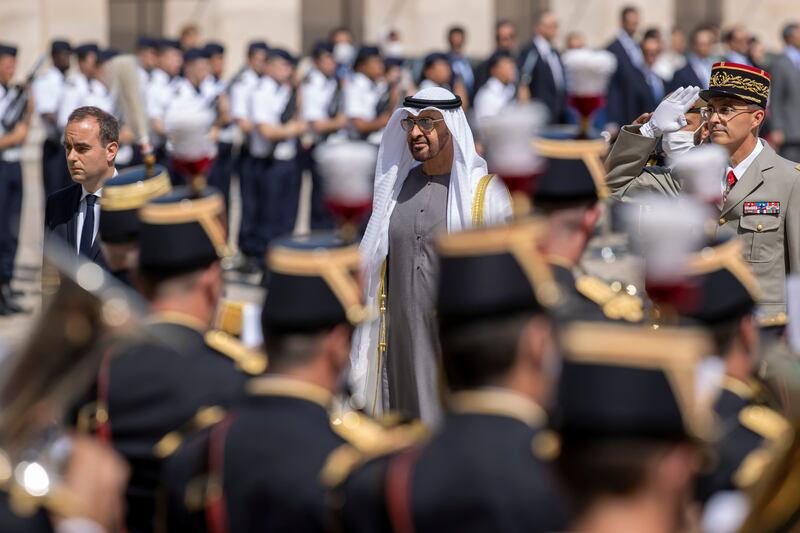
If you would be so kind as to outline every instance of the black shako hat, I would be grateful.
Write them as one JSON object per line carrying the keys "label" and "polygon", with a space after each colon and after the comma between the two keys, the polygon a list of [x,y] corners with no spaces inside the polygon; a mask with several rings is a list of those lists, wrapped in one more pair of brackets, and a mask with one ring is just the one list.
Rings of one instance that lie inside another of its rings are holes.
{"label": "black shako hat", "polygon": [[595,439],[643,439],[666,440],[706,439],[712,423],[710,407],[699,402],[695,392],[697,368],[703,357],[713,351],[708,335],[698,328],[662,328],[655,330],[649,327],[617,325],[594,323],[574,323],[559,331],[558,341],[562,362],[558,388],[556,408],[553,419],[554,427],[565,441],[577,442]]}
{"label": "black shako hat", "polygon": [[103,185],[103,195],[99,201],[102,212],[99,222],[99,233],[101,241],[109,243],[121,243],[134,242],[138,239],[140,224],[138,211],[149,201],[169,193],[172,189],[169,176],[165,167],[156,164],[153,169],[153,175],[149,177],[145,166],[132,167],[121,172]]}
{"label": "black shako hat", "polygon": [[362,291],[357,280],[360,264],[360,256],[356,245],[346,243],[334,232],[320,232],[308,235],[278,239],[270,247],[267,264],[269,281],[261,319],[264,331],[276,330],[284,332],[296,332],[317,331],[343,323],[358,324],[369,318],[365,307],[362,302]]}
{"label": "black shako hat", "polygon": [[747,65],[727,62],[718,62],[713,65],[709,82],[709,88],[700,92],[700,97],[706,101],[713,97],[727,96],[737,98],[749,103],[757,105],[766,109],[769,96],[771,79],[770,74],[765,70]]}
{"label": "black shako hat", "polygon": [[440,271],[437,302],[437,315],[442,324],[451,325],[524,312],[541,312],[558,304],[561,295],[548,264],[537,248],[546,231],[540,221],[528,220],[511,224],[441,235],[435,242],[440,262]]}
{"label": "black shako hat", "polygon": [[556,206],[560,204],[568,205],[585,201],[594,202],[607,196],[607,192],[605,184],[606,174],[601,158],[608,148],[604,139],[577,140],[569,139],[564,140],[541,137],[534,141],[535,150],[545,161],[544,171],[537,181],[534,194],[534,205]]}
{"label": "black shako hat", "polygon": [[207,188],[199,192],[190,187],[185,186],[176,188],[169,194],[152,200],[140,209],[139,264],[142,269],[168,275],[176,275],[204,268],[229,254],[226,242],[226,233],[223,221],[225,207],[223,198],[220,192],[212,188]]}

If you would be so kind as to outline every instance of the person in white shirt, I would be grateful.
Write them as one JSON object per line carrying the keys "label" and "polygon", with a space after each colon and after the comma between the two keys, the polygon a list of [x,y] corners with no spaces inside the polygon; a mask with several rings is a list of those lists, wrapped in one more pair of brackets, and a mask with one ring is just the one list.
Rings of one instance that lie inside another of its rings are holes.
{"label": "person in white shirt", "polygon": [[314,150],[318,144],[326,142],[338,142],[347,138],[347,122],[342,103],[343,94],[342,81],[336,77],[337,64],[333,56],[333,45],[325,40],[316,43],[312,51],[314,65],[309,71],[301,85],[301,118],[307,122],[311,133],[310,144],[301,154],[303,167],[310,170],[312,178],[311,213],[310,229],[327,229],[333,226],[332,217],[324,202],[322,179],[316,167],[314,159]]}
{"label": "person in white shirt", "polygon": [[[257,213],[256,181],[258,176],[254,161],[250,154],[250,136],[252,131],[251,112],[250,106],[252,93],[264,72],[269,49],[264,41],[253,41],[248,44],[247,55],[247,64],[236,77],[230,88],[230,113],[233,121],[241,132],[243,139],[233,168],[239,178],[241,202],[241,215],[238,242],[238,246],[244,257],[241,269],[246,272],[257,272],[261,270],[261,259],[251,255],[257,253],[256,219]],[[246,250],[251,251],[249,258]]]}
{"label": "person in white shirt", "polygon": [[14,273],[14,265],[17,249],[21,217],[22,197],[23,192],[22,169],[20,161],[22,146],[28,134],[33,106],[33,102],[29,100],[27,107],[20,118],[15,124],[5,123],[7,110],[22,88],[10,86],[15,74],[17,47],[3,43],[0,47],[0,118],[5,119],[0,122],[0,316],[23,311],[22,307],[15,301],[16,294],[12,289],[11,284]]}
{"label": "person in white shirt", "polygon": [[418,86],[419,90],[431,87],[440,87],[448,90],[459,96],[462,101],[462,105],[465,111],[468,107],[468,94],[463,81],[460,77],[454,76],[453,69],[449,57],[446,53],[438,52],[428,54],[424,59],[422,70],[422,77]]}
{"label": "person in white shirt", "polygon": [[143,97],[146,94],[152,72],[156,68],[158,58],[157,54],[158,44],[158,40],[146,36],[142,36],[137,39],[136,54],[138,64],[138,68],[140,87]]}
{"label": "person in white shirt", "polygon": [[226,205],[226,212],[229,205],[230,183],[233,164],[233,146],[236,126],[231,117],[230,108],[229,85],[222,77],[224,72],[224,59],[225,49],[223,45],[217,42],[207,42],[204,47],[205,52],[209,59],[210,69],[210,75],[203,81],[202,92],[212,97],[211,106],[216,107],[217,119],[217,126],[215,130],[217,146],[217,155],[208,176],[208,183],[222,192]]}
{"label": "person in white shirt", "polygon": [[97,63],[99,48],[96,43],[85,43],[78,46],[74,49],[77,60],[78,71],[73,73],[68,80],[58,110],[56,123],[59,129],[63,131],[70,113],[79,106],[78,102],[82,101],[86,94],[93,90],[91,82],[96,78],[98,68]]}
{"label": "person in white shirt", "polygon": [[380,143],[382,132],[398,103],[399,95],[399,86],[389,87],[383,78],[385,73],[385,65],[378,48],[373,46],[363,46],[358,52],[354,65],[354,73],[345,90],[345,113],[350,122],[351,136],[376,144]]}
{"label": "person in white shirt", "polygon": [[182,67],[183,58],[179,42],[175,40],[163,39],[159,43],[157,58],[157,67],[152,70],[145,100],[146,104],[146,111],[150,125],[150,140],[154,147],[157,163],[166,165],[167,159],[165,148],[166,139],[163,121],[166,108],[173,93]]}
{"label": "person in white shirt", "polygon": [[66,169],[66,163],[61,140],[62,132],[57,123],[58,113],[66,87],[72,49],[68,41],[60,40],[54,40],[51,44],[51,67],[36,78],[33,84],[33,92],[36,112],[39,116],[45,129],[45,137],[42,148],[42,174],[45,192],[46,196],[70,184],[69,174]]}
{"label": "person in white shirt", "polygon": [[484,118],[494,116],[504,107],[514,100],[516,92],[516,86],[517,70],[515,60],[509,51],[497,51],[488,59],[490,78],[479,90],[475,97],[474,106],[474,116],[479,121]]}
{"label": "person in white shirt", "polygon": [[256,226],[255,239],[247,243],[247,248],[243,248],[243,253],[262,262],[270,243],[275,237],[292,232],[295,225],[300,191],[301,171],[297,156],[298,140],[308,129],[307,122],[298,118],[296,93],[292,83],[296,61],[286,50],[271,48],[265,74],[251,95],[251,106],[253,129],[250,136],[250,149],[256,181]]}
{"label": "person in white shirt", "polygon": [[72,185],[53,194],[47,200],[45,210],[45,234],[58,236],[79,254],[105,267],[105,262],[96,236],[99,227],[100,207],[97,201],[102,195],[103,183],[117,174],[114,162],[119,148],[119,123],[113,115],[94,106],[85,106],[74,110],[68,117],[64,135],[64,144],[69,172],[73,181]]}

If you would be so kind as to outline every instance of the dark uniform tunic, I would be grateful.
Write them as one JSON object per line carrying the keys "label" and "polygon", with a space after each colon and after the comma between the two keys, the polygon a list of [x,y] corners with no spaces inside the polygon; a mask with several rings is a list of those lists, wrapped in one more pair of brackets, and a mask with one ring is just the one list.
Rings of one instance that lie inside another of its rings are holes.
{"label": "dark uniform tunic", "polygon": [[126,520],[129,533],[153,531],[156,512],[156,503],[162,459],[155,454],[154,447],[166,434],[178,430],[194,418],[200,408],[215,405],[227,406],[243,398],[245,376],[236,370],[231,360],[208,346],[201,331],[180,323],[180,317],[163,318],[145,327],[145,335],[115,350],[98,379],[98,396],[108,404],[108,425],[100,431],[101,437],[109,437],[115,449],[130,462],[131,475],[126,495],[128,509]]}
{"label": "dark uniform tunic", "polygon": [[53,529],[49,518],[43,509],[39,509],[31,516],[20,517],[10,507],[7,493],[0,490],[0,531],[11,533],[52,533]]}
{"label": "dark uniform tunic", "polygon": [[[548,465],[534,454],[535,444],[542,435],[545,414],[535,404],[512,393],[495,390],[483,390],[457,394],[452,403],[454,411],[446,416],[442,430],[425,447],[376,459],[353,473],[340,488],[345,503],[340,513],[341,532],[376,532],[397,530],[398,523],[412,524],[415,533],[524,532],[562,531],[566,524],[565,508]],[[410,493],[406,502],[401,495]],[[403,479],[411,479],[406,486]]]}
{"label": "dark uniform tunic", "polygon": [[221,479],[224,492],[224,511],[221,521],[230,533],[323,531],[323,490],[318,477],[329,454],[346,442],[331,427],[326,407],[331,394],[316,386],[296,380],[271,376],[252,380],[248,386],[249,395],[240,407],[232,411],[220,426],[195,436],[168,461],[164,474],[169,496],[170,531],[207,530],[208,509],[186,509],[186,491],[193,479],[199,479],[210,471]]}

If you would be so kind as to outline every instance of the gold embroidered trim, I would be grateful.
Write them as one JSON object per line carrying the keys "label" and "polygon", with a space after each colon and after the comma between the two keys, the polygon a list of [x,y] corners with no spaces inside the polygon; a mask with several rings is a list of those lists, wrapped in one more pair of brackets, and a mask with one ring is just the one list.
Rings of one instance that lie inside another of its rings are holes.
{"label": "gold embroidered trim", "polygon": [[166,194],[170,192],[172,188],[169,176],[165,171],[156,176],[141,180],[130,184],[103,188],[103,196],[99,199],[102,210],[107,211],[120,211],[136,209],[140,208],[152,199]]}
{"label": "gold embroidered trim", "polygon": [[379,332],[377,355],[377,372],[375,392],[372,404],[371,413],[374,417],[377,404],[378,392],[380,386],[381,372],[381,367],[383,360],[383,356],[387,350],[387,319],[386,321],[387,309],[386,274],[387,268],[388,258],[383,261],[381,268],[378,294]]}
{"label": "gold embroidered trim", "polygon": [[486,414],[514,418],[532,427],[539,427],[547,424],[547,416],[544,410],[536,403],[516,393],[499,389],[484,389],[458,392],[451,395],[448,403],[450,411],[457,413],[478,414]]}
{"label": "gold embroidered trim", "polygon": [[484,224],[484,204],[486,191],[492,179],[496,175],[492,174],[487,174],[480,179],[475,192],[472,208],[472,228],[482,227]]}
{"label": "gold embroidered trim", "polygon": [[752,92],[760,96],[766,100],[769,96],[769,87],[763,82],[750,78],[722,71],[717,71],[712,74],[709,84],[709,89],[722,88],[734,88]]}
{"label": "gold embroidered trim", "polygon": [[271,376],[267,377],[254,378],[247,382],[246,386],[246,390],[249,394],[259,396],[283,396],[307,400],[317,404],[326,409],[329,407],[332,400],[332,394],[326,389],[308,382],[286,377],[278,376]]}
{"label": "gold embroidered trim", "polygon": [[224,200],[219,194],[203,198],[186,199],[176,203],[161,204],[155,203],[144,204],[139,213],[140,218],[143,223],[157,225],[166,225],[195,222],[199,223],[213,244],[218,256],[222,258],[230,255],[226,240],[226,232],[220,219],[220,215],[224,214]]}
{"label": "gold embroidered trim", "polygon": [[154,455],[158,458],[163,459],[172,455],[180,446],[185,438],[197,431],[204,429],[221,421],[226,416],[226,410],[220,406],[201,407],[194,417],[178,429],[167,433],[153,448]]}
{"label": "gold embroidered trim", "polygon": [[726,269],[743,285],[754,301],[758,301],[762,295],[757,280],[750,269],[742,258],[742,242],[736,238],[731,240],[715,247],[708,247],[693,255],[687,266],[687,275],[701,275],[720,270]]}

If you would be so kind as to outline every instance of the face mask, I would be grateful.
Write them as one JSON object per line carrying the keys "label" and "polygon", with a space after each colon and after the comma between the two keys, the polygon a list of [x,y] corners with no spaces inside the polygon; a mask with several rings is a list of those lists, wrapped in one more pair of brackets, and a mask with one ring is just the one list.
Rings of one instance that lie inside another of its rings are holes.
{"label": "face mask", "polygon": [[355,57],[355,48],[350,43],[344,42],[340,42],[335,45],[333,51],[333,56],[338,64],[349,65],[352,63]]}
{"label": "face mask", "polygon": [[678,131],[669,133],[665,133],[662,137],[662,148],[668,158],[673,159],[690,150],[695,147],[695,136],[703,126],[702,123],[695,131]]}

